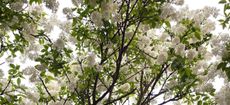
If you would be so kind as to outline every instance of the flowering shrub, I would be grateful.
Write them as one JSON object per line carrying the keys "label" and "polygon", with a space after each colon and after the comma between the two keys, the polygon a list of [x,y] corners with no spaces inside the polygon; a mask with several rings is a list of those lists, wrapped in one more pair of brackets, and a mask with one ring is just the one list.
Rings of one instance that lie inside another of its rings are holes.
{"label": "flowering shrub", "polygon": [[[228,49],[229,35],[224,33],[221,35],[216,35],[212,32],[216,29],[216,19],[219,13],[218,9],[207,6],[201,9],[191,10],[186,6],[184,6],[184,0],[72,0],[72,6],[63,8],[62,11],[66,18],[60,20],[57,15],[61,5],[58,0],[1,0],[0,3],[0,42],[0,53],[4,61],[1,65],[9,66],[9,69],[0,70],[0,104],[29,104],[70,105],[74,104],[79,105],[108,105],[131,104],[140,105],[157,104],[161,105],[174,102],[177,104],[187,104],[210,105],[214,104],[229,105],[229,95],[228,97],[229,86],[227,80],[220,91],[216,93],[213,82],[216,77],[228,79],[230,75],[228,69],[229,53]],[[224,0],[219,3],[227,3]]]}

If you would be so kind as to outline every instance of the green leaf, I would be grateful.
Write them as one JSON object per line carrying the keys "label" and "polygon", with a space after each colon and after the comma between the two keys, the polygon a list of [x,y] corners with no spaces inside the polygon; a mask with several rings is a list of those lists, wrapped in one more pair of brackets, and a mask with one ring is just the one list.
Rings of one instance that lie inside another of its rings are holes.
{"label": "green leaf", "polygon": [[171,25],[169,21],[165,21],[165,23],[167,27],[171,27]]}
{"label": "green leaf", "polygon": [[221,69],[226,67],[227,63],[223,62],[221,62],[217,67],[217,69]]}
{"label": "green leaf", "polygon": [[13,64],[8,65],[12,68],[15,68],[15,65]]}
{"label": "green leaf", "polygon": [[226,0],[220,0],[219,3],[222,4],[226,3]]}
{"label": "green leaf", "polygon": [[21,79],[19,78],[17,78],[17,84],[20,85],[21,83]]}
{"label": "green leaf", "polygon": [[198,101],[197,105],[202,105],[202,101],[200,101],[202,100]]}
{"label": "green leaf", "polygon": [[225,70],[225,72],[227,76],[229,81],[230,81],[230,69],[226,69],[228,70]]}
{"label": "green leaf", "polygon": [[29,2],[30,6],[32,3],[36,3],[41,4],[42,2],[42,0],[30,0]]}
{"label": "green leaf", "polygon": [[200,31],[195,31],[195,37],[200,40],[201,40],[201,35]]}

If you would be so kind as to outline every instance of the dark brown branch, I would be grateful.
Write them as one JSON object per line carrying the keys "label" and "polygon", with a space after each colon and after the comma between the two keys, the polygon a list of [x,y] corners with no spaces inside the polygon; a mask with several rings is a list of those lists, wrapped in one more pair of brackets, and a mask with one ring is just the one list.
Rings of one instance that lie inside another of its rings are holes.
{"label": "dark brown branch", "polygon": [[48,94],[55,103],[56,101],[49,91],[44,82],[42,78],[39,76],[39,78],[41,81],[43,86]]}
{"label": "dark brown branch", "polygon": [[[145,104],[148,99],[149,99],[151,95],[153,90],[154,90],[157,83],[160,79],[162,75],[167,69],[169,67],[169,63],[168,65],[165,66],[167,67],[164,67],[165,63],[164,65],[163,63],[162,68],[160,72],[157,76],[158,77],[154,78],[154,81],[150,91],[147,96],[142,103],[143,104]],[[152,84],[151,82],[150,86]]]}
{"label": "dark brown branch", "polygon": [[10,79],[7,84],[6,86],[2,91],[0,95],[3,95],[6,90],[9,86],[11,82],[11,79]]}
{"label": "dark brown branch", "polygon": [[97,72],[95,79],[93,90],[92,96],[93,98],[93,103],[97,102],[96,101],[96,90],[99,77],[99,74]]}
{"label": "dark brown branch", "polygon": [[169,102],[173,101],[177,101],[183,98],[186,94],[187,93],[182,93],[184,94],[178,94],[174,96],[174,97],[163,102],[158,105],[163,105]]}
{"label": "dark brown branch", "polygon": [[109,103],[104,104],[106,105],[110,105],[115,102],[121,100],[121,99],[126,97],[133,93],[133,91],[134,93],[136,89],[134,89],[129,92],[123,95],[118,98],[108,102]]}

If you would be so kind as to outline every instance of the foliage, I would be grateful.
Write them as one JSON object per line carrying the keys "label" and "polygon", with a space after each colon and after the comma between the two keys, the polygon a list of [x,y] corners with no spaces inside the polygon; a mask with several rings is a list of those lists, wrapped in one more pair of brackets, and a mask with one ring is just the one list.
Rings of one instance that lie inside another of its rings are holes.
{"label": "foliage", "polygon": [[[218,10],[213,7],[207,7],[197,10],[191,10],[183,6],[184,0],[72,0],[73,6],[67,7],[62,10],[66,18],[60,20],[57,15],[60,10],[59,5],[59,1],[53,0],[2,0],[0,3],[0,33],[1,37],[0,56],[6,61],[1,65],[6,65],[10,68],[4,71],[0,70],[0,104],[41,104],[60,105],[65,104],[90,105],[131,104],[140,105],[157,104],[161,105],[175,101],[180,103],[204,105],[221,104],[221,98],[226,103],[228,98],[223,99],[216,93],[212,83],[217,75],[226,78],[222,71],[215,71],[221,68],[229,76],[229,67],[227,67],[230,58],[225,56],[226,49],[221,46],[229,41],[228,35],[217,36],[211,32],[215,29],[215,22],[211,20],[217,18]],[[229,20],[220,20],[221,24],[225,27]],[[223,57],[223,61],[219,65],[219,58]],[[222,0],[219,3],[225,3],[228,1]],[[228,7],[224,5],[225,11],[229,8]],[[214,61],[211,61],[214,57],[218,59]],[[57,31],[62,31],[59,33],[54,33]]]}

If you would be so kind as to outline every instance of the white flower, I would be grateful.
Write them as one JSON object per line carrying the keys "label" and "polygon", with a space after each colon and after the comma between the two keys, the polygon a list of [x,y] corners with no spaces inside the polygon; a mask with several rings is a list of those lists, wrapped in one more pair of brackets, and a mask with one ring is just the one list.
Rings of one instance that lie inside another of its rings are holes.
{"label": "white flower", "polygon": [[34,72],[30,77],[30,79],[29,77],[30,82],[35,82],[39,81],[39,78],[37,72]]}
{"label": "white flower", "polygon": [[133,32],[127,32],[125,35],[127,39],[131,39],[133,35]]}
{"label": "white flower", "polygon": [[60,101],[55,101],[57,102],[51,101],[50,100],[49,105],[63,105],[64,102],[61,102],[64,100]]}
{"label": "white flower", "polygon": [[157,63],[162,64],[165,62],[166,62],[167,58],[168,58],[168,56],[167,52],[162,52],[158,55],[157,59]]}
{"label": "white flower", "polygon": [[52,10],[52,12],[56,12],[58,10],[59,2],[55,0],[45,0],[46,7]]}
{"label": "white flower", "polygon": [[15,62],[13,61],[15,60],[11,57],[7,57],[6,60],[6,62],[11,63]]}
{"label": "white flower", "polygon": [[172,27],[172,32],[176,35],[181,35],[185,32],[187,28],[183,25],[182,24],[178,24]]}
{"label": "white flower", "polygon": [[159,39],[162,41],[165,41],[168,37],[169,35],[168,34],[164,32],[164,34],[163,32]]}
{"label": "white flower", "polygon": [[75,6],[79,6],[78,5],[83,3],[83,1],[81,0],[72,0],[72,2]]}
{"label": "white flower", "polygon": [[183,5],[184,4],[184,0],[173,0],[173,3],[177,5]]}
{"label": "white flower", "polygon": [[175,47],[175,53],[178,55],[184,56],[185,52],[185,45],[181,43],[179,44]]}
{"label": "white flower", "polygon": [[128,83],[126,83],[122,85],[118,88],[123,91],[128,91],[130,88],[130,84]]}
{"label": "white flower", "polygon": [[204,25],[201,29],[202,33],[204,33],[205,34],[215,30],[215,22],[214,22],[210,20],[206,20],[204,23]]}
{"label": "white flower", "polygon": [[162,6],[162,11],[160,15],[160,17],[164,19],[167,18],[172,15],[175,14],[175,10],[176,11],[174,7],[172,6],[170,5],[172,4],[167,3],[166,4]]}
{"label": "white flower", "polygon": [[79,72],[80,70],[81,69],[79,64],[77,63],[72,63],[70,66],[70,71],[73,72]]}
{"label": "white flower", "polygon": [[67,15],[68,20],[69,19],[73,18],[73,12],[71,8],[66,7],[66,8],[63,9],[63,13],[66,15]]}
{"label": "white flower", "polygon": [[172,42],[172,46],[174,49],[176,45],[180,43],[180,38],[176,36],[176,37],[173,38]]}
{"label": "white flower", "polygon": [[98,93],[99,92],[103,92],[106,91],[107,87],[106,89],[105,85],[100,82],[99,81],[97,88]]}
{"label": "white flower", "polygon": [[144,35],[140,36],[140,37],[138,41],[138,44],[140,48],[142,48],[146,46],[150,45],[151,41],[152,40],[148,37]]}
{"label": "white flower", "polygon": [[229,41],[230,37],[228,33],[222,33],[220,36],[220,40],[224,42],[225,42]]}
{"label": "white flower", "polygon": [[59,81],[53,80],[51,81],[47,84],[46,85],[51,95],[55,96],[59,94],[58,93],[60,90],[60,84],[57,82]]}
{"label": "white flower", "polygon": [[34,51],[31,51],[27,53],[28,58],[32,60],[36,59],[38,56],[39,55],[38,52]]}
{"label": "white flower", "polygon": [[168,83],[164,86],[168,89],[170,89],[176,86],[177,85],[178,85],[177,81],[173,80],[170,80],[172,81],[168,81],[170,82]]}
{"label": "white flower", "polygon": [[22,25],[23,27],[23,31],[22,29],[23,36],[27,41],[32,42],[33,42],[35,38],[31,35],[34,35],[36,34],[36,28],[37,28],[35,24],[29,23],[30,24],[26,23],[23,23]]}
{"label": "white flower", "polygon": [[219,105],[229,105],[230,101],[230,87],[228,85],[224,85],[226,86],[223,86],[219,92],[215,95],[215,100],[218,104]]}
{"label": "white flower", "polygon": [[22,1],[23,0],[19,0],[12,2],[10,5],[10,7],[14,10],[18,11],[22,10],[22,8],[24,4]]}
{"label": "white flower", "polygon": [[40,65],[36,65],[35,68],[40,71],[47,69],[45,68],[47,67],[43,64],[38,64]]}
{"label": "white flower", "polygon": [[39,100],[39,96],[38,91],[34,91],[33,89],[29,89],[31,90],[26,92],[27,97],[33,101],[33,102],[37,102]]}
{"label": "white flower", "polygon": [[68,21],[65,21],[59,24],[60,27],[58,28],[60,28],[65,32],[69,34],[71,30],[72,26],[72,22]]}
{"label": "white flower", "polygon": [[23,70],[22,71],[24,75],[31,75],[35,73],[36,71],[34,67],[29,67],[31,66],[28,67]]}
{"label": "white flower", "polygon": [[[96,26],[100,27],[103,26],[102,15],[97,11],[92,12],[92,14],[91,14],[91,19]],[[90,0],[91,1],[91,0]],[[92,1],[93,1],[93,0]]]}
{"label": "white flower", "polygon": [[187,56],[189,60],[191,60],[195,57],[197,56],[197,52],[196,49],[191,49],[187,52]]}
{"label": "white flower", "polygon": [[66,14],[72,13],[72,9],[67,7],[65,8],[63,8],[63,13]]}
{"label": "white flower", "polygon": [[205,6],[203,9],[203,13],[206,17],[210,17],[211,14],[215,19],[218,15],[219,13],[219,10],[217,8],[213,7]]}
{"label": "white flower", "polygon": [[101,65],[96,65],[96,69],[99,73],[102,69],[103,71],[103,66]]}
{"label": "white flower", "polygon": [[57,50],[62,50],[64,48],[65,44],[64,40],[60,38],[58,39],[57,39],[53,46],[55,46],[53,47],[59,49]]}
{"label": "white flower", "polygon": [[88,59],[88,65],[90,66],[94,66],[96,63],[96,56],[94,52],[90,52],[88,55],[87,61]]}
{"label": "white flower", "polygon": [[211,45],[214,46],[219,46],[220,43],[218,42],[222,41],[218,38],[220,37],[214,36],[213,36],[211,40]]}

